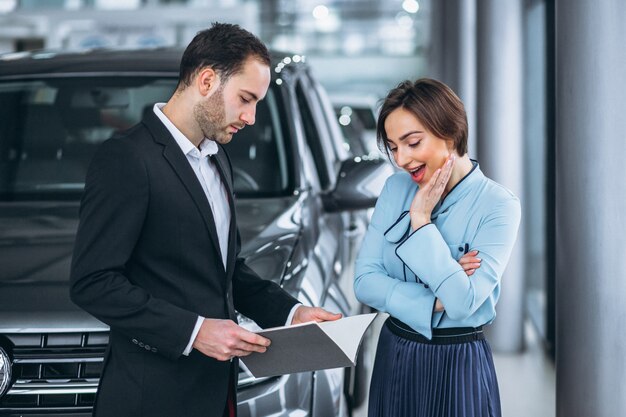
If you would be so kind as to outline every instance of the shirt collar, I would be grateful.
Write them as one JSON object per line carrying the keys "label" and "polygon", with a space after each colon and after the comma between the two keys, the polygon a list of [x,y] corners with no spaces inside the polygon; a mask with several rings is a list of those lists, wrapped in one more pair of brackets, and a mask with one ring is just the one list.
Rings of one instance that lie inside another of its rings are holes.
{"label": "shirt collar", "polygon": [[435,216],[442,212],[447,210],[451,206],[465,196],[469,192],[473,190],[475,185],[481,183],[485,177],[481,170],[477,161],[476,160],[472,160],[473,167],[470,172],[457,183],[444,199],[437,204],[433,210],[432,214]]}
{"label": "shirt collar", "polygon": [[219,149],[217,144],[215,141],[205,138],[203,140],[200,144],[199,149],[195,147],[191,141],[171,122],[163,112],[162,109],[165,105],[165,103],[155,103],[153,110],[155,114],[162,122],[167,129],[171,134],[185,155],[199,156],[203,157],[215,155]]}

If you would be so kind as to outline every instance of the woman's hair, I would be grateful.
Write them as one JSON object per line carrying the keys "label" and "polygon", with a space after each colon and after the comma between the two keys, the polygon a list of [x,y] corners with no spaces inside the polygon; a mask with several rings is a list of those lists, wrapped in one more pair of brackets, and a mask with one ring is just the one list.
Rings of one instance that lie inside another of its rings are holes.
{"label": "woman's hair", "polygon": [[185,50],[180,63],[179,82],[178,89],[182,90],[190,84],[194,76],[203,68],[210,67],[216,71],[224,81],[241,71],[246,60],[251,57],[270,67],[270,56],[267,48],[256,36],[237,25],[216,22],[208,29],[198,32]]}
{"label": "woman's hair", "polygon": [[455,93],[446,85],[436,80],[427,78],[422,78],[412,82],[407,80],[401,83],[389,92],[382,105],[377,124],[377,138],[379,149],[384,149],[389,157],[389,150],[385,128],[385,122],[390,113],[399,108],[403,108],[413,114],[429,132],[442,139],[451,140],[457,153],[461,156],[467,153],[467,139],[468,135],[467,118],[463,103]]}

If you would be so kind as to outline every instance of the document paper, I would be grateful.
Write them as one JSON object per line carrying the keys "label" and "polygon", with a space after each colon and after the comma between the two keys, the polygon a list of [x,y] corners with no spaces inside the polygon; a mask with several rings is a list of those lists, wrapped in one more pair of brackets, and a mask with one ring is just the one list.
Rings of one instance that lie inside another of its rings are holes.
{"label": "document paper", "polygon": [[378,313],[372,313],[348,317],[337,320],[319,323],[313,322],[262,330],[257,333],[271,340],[271,344],[265,353],[253,353],[240,359],[255,378],[333,368],[355,366],[357,354],[365,332]]}

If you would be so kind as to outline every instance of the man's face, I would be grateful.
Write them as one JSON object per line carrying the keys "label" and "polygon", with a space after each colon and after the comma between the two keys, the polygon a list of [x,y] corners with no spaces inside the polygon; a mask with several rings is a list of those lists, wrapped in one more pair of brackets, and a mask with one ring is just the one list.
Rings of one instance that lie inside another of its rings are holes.
{"label": "man's face", "polygon": [[194,116],[203,133],[206,138],[212,139],[221,144],[229,143],[235,133],[247,125],[255,124],[256,104],[265,97],[270,81],[270,68],[252,57],[247,59],[239,73],[233,75],[225,82],[221,82],[216,86],[215,91],[194,107]]}

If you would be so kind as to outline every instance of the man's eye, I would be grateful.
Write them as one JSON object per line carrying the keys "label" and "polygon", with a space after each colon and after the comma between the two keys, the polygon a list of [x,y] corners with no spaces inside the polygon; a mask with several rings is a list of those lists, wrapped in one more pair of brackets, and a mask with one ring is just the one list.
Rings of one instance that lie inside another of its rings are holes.
{"label": "man's eye", "polygon": [[247,104],[248,103],[251,101],[247,99],[242,96],[240,97],[242,102]]}

